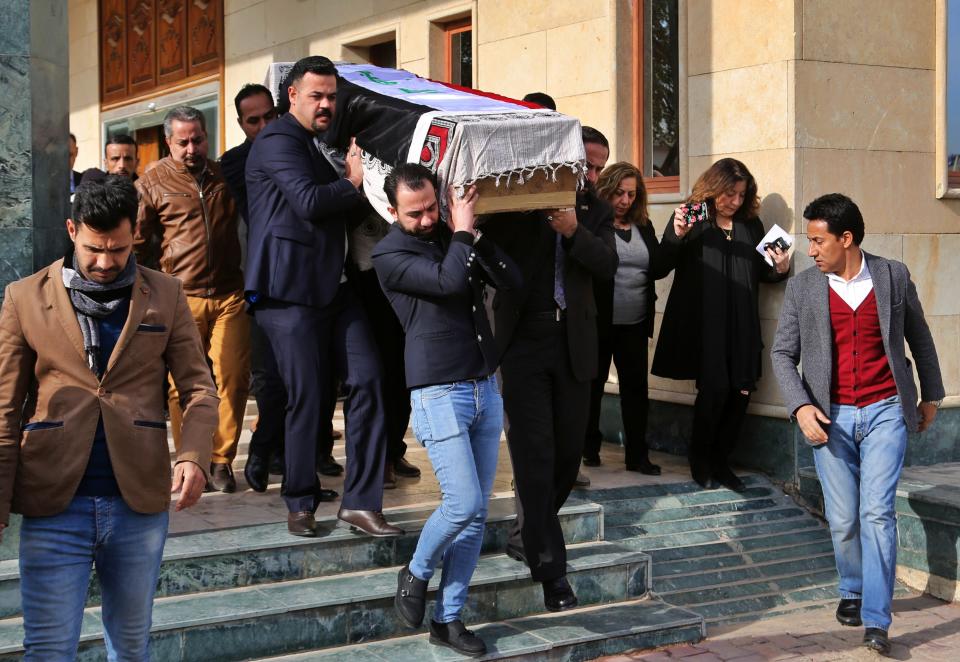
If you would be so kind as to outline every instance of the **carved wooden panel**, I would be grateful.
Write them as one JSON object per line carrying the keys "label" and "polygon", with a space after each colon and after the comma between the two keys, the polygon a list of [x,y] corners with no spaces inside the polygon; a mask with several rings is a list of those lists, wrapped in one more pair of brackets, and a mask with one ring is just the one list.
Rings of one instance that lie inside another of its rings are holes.
{"label": "carved wooden panel", "polygon": [[101,96],[105,102],[125,97],[127,85],[126,72],[126,13],[125,0],[102,0],[100,16],[101,68]]}
{"label": "carved wooden panel", "polygon": [[223,59],[223,0],[99,0],[101,91],[101,99],[104,104],[116,104],[135,97],[139,97],[218,72]]}
{"label": "carved wooden panel", "polygon": [[187,14],[187,0],[159,0],[158,5],[157,38],[158,44],[158,82],[165,83],[179,80],[187,76],[186,20]]}
{"label": "carved wooden panel", "polygon": [[156,84],[155,67],[155,44],[154,29],[155,9],[153,0],[127,0],[127,39],[128,93],[137,94],[154,88]]}
{"label": "carved wooden panel", "polygon": [[222,15],[221,0],[188,0],[188,34],[189,42],[188,57],[190,75],[218,70],[222,51]]}

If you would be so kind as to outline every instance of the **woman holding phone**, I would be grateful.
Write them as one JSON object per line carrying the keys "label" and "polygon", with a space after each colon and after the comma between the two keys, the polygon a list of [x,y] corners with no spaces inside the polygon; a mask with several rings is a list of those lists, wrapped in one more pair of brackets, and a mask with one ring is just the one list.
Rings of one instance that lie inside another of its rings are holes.
{"label": "woman holding phone", "polygon": [[758,216],[759,201],[755,179],[743,163],[730,157],[717,161],[698,178],[685,205],[678,207],[664,231],[660,249],[660,262],[666,271],[675,269],[674,280],[667,300],[652,368],[654,375],[679,380],[695,380],[697,387],[692,436],[688,454],[692,478],[709,490],[722,486],[741,493],[746,487],[732,471],[728,462],[736,444],[751,395],[760,376],[762,342],[758,306],[759,281],[775,282],[786,278],[789,268],[789,252],[772,247],[766,250],[774,265],[770,266],[755,248],[766,233]]}
{"label": "woman holding phone", "polygon": [[619,266],[613,280],[593,282],[597,308],[598,344],[599,357],[598,374],[592,385],[590,413],[583,453],[584,466],[599,466],[602,437],[599,428],[600,405],[612,357],[617,369],[624,437],[626,470],[651,475],[660,475],[660,467],[650,462],[646,440],[648,401],[648,338],[652,337],[655,294],[654,281],[658,276],[655,267],[659,246],[647,210],[647,194],[640,171],[629,163],[619,162],[607,167],[600,175],[596,190],[598,197],[608,202],[613,208]]}

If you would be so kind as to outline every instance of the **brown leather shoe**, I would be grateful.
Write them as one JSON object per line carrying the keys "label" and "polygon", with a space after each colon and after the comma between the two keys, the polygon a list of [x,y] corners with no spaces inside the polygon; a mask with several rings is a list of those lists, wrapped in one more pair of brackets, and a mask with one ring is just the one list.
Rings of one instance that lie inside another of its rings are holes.
{"label": "brown leather shoe", "polygon": [[383,480],[384,484],[384,489],[397,489],[397,480],[393,468],[389,462],[384,464],[384,476]]}
{"label": "brown leather shoe", "polygon": [[403,457],[402,457],[393,462],[393,470],[397,476],[405,478],[419,478],[421,475],[421,470],[416,466],[412,464]]}
{"label": "brown leather shoe", "polygon": [[381,511],[351,510],[341,508],[338,513],[338,519],[350,525],[352,529],[359,530],[373,537],[387,537],[403,535],[404,530],[388,523]]}
{"label": "brown leather shoe", "polygon": [[210,469],[210,478],[208,482],[208,491],[211,487],[212,490],[227,493],[233,493],[236,489],[236,481],[230,464],[222,463],[212,463]]}
{"label": "brown leather shoe", "polygon": [[288,513],[288,532],[293,535],[305,537],[316,537],[316,524],[314,514],[309,511],[301,511]]}

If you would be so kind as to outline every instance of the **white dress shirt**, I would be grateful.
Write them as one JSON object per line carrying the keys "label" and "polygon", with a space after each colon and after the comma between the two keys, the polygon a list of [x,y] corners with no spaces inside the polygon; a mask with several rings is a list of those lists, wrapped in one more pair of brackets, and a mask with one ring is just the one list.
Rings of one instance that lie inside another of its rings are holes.
{"label": "white dress shirt", "polygon": [[841,299],[849,305],[852,310],[856,310],[869,294],[873,287],[872,278],[867,265],[867,261],[861,252],[861,267],[857,275],[848,281],[836,274],[832,273],[827,274],[828,281],[831,288]]}

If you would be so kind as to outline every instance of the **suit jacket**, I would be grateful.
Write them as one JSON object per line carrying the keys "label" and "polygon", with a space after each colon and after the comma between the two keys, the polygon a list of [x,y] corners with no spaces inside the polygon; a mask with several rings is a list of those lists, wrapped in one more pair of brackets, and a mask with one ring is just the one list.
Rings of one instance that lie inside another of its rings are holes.
{"label": "suit jacket", "polygon": [[132,290],[129,315],[100,381],[87,364],[80,327],[62,279],[62,259],[47,268],[7,287],[0,320],[0,522],[6,523],[11,510],[29,516],[49,516],[63,511],[72,499],[87,466],[98,422],[102,415],[108,450],[117,482],[125,502],[136,512],[155,513],[164,511],[170,503],[171,469],[163,411],[166,395],[160,386],[169,368],[180,394],[183,411],[182,444],[176,461],[193,461],[206,471],[209,466],[213,435],[218,423],[218,399],[196,327],[180,280],[140,266]]}
{"label": "suit jacket", "polygon": [[[576,209],[578,226],[573,236],[565,242],[567,258],[564,263],[564,284],[567,307],[566,321],[570,361],[575,378],[581,382],[594,379],[598,370],[596,308],[592,279],[612,279],[618,266],[611,208],[590,191],[577,195]],[[544,212],[501,214],[480,227],[520,266],[524,285],[521,289],[498,292],[494,298],[495,336],[501,359],[510,344],[530,292],[532,277],[537,271],[548,244],[554,245],[556,234],[547,223]]]}
{"label": "suit jacket", "polygon": [[497,351],[483,302],[484,282],[498,289],[518,288],[521,283],[519,268],[489,239],[483,236],[474,244],[472,234],[465,232],[450,233],[447,228],[440,228],[438,241],[426,241],[403,232],[398,224],[394,224],[389,233],[373,249],[372,260],[383,289],[404,328],[406,381],[408,388],[486,377],[494,372],[497,366]]}
{"label": "suit jacket", "polygon": [[[787,410],[792,414],[805,404],[813,404],[829,416],[832,372],[833,344],[829,300],[829,285],[827,277],[814,266],[788,280],[775,339],[771,353],[774,372],[784,397]],[[904,340],[910,345],[920,382],[920,393],[924,401],[934,401],[944,398],[944,389],[936,351],[916,290],[908,269],[903,263],[864,253],[873,283],[884,347],[902,405],[904,418],[910,431],[917,431],[919,422],[916,406],[918,400],[911,362],[905,356]],[[802,375],[796,367],[803,360]]]}
{"label": "suit jacket", "polygon": [[258,296],[307,306],[324,307],[330,303],[338,290],[344,262],[346,215],[363,199],[353,184],[340,177],[315,146],[313,134],[302,127],[290,112],[263,129],[251,147],[246,166],[247,200],[249,215],[248,247],[245,289],[252,301]]}

